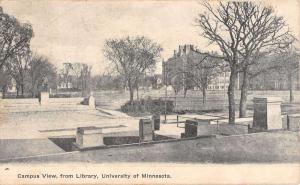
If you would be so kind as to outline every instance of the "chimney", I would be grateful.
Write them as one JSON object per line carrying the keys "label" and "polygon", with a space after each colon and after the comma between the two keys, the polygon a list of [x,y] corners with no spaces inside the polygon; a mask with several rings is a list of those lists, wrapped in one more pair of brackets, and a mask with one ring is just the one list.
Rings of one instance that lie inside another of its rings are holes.
{"label": "chimney", "polygon": [[190,51],[193,50],[193,45],[186,45],[186,54],[189,54]]}
{"label": "chimney", "polygon": [[179,45],[179,55],[182,56],[184,52],[184,46],[182,45],[183,46]]}

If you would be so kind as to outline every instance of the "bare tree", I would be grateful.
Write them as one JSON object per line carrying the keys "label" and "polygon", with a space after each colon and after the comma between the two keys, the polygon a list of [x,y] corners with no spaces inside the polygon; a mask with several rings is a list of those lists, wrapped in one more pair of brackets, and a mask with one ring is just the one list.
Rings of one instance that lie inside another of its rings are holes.
{"label": "bare tree", "polygon": [[81,63],[71,63],[71,65],[72,71],[75,77],[76,78],[72,81],[74,81],[74,85],[76,85],[76,87],[78,90],[81,85],[80,78],[83,66],[83,64]]}
{"label": "bare tree", "polygon": [[289,89],[290,102],[294,102],[294,95],[293,91],[295,87],[294,86],[294,80],[299,71],[299,50],[293,46],[292,45],[288,47],[287,48],[287,49],[281,52],[284,58],[284,60],[282,60],[282,65],[283,69],[286,73],[288,75]]}
{"label": "bare tree", "polygon": [[130,100],[131,104],[133,103],[134,91],[137,87],[139,78],[143,75],[146,70],[152,70],[155,66],[156,61],[160,55],[161,49],[160,45],[147,38],[143,36],[139,36],[137,37],[128,37],[120,39],[110,39],[105,42],[104,53],[107,59],[112,62],[115,71],[124,78],[124,82],[125,81],[130,92]]}
{"label": "bare tree", "polygon": [[15,81],[16,81],[17,89],[17,95],[18,97],[21,89],[21,95],[24,96],[25,82],[25,81],[28,76],[28,71],[29,67],[28,65],[30,61],[31,56],[31,52],[30,51],[26,51],[13,56],[11,56],[9,61],[6,65],[9,70],[10,74]]}
{"label": "bare tree", "polygon": [[2,98],[4,99],[6,96],[7,91],[9,87],[10,86],[12,81],[11,81],[12,79],[8,69],[7,70],[6,66],[3,66],[0,70],[0,88],[2,92]]}
{"label": "bare tree", "polygon": [[86,96],[90,91],[91,85],[91,74],[92,66],[90,66],[86,64],[81,64],[80,75],[79,79],[81,83],[81,86],[82,96]]}
{"label": "bare tree", "polygon": [[37,94],[41,89],[43,84],[46,80],[47,79],[48,86],[52,88],[56,88],[56,82],[57,74],[55,66],[49,62],[48,58],[38,55],[34,55],[31,59],[29,63],[29,69],[30,85],[30,89],[32,97],[35,97]]}
{"label": "bare tree", "polygon": [[16,18],[5,13],[3,13],[1,6],[0,9],[0,61],[0,69],[15,55],[24,51],[22,50],[28,50],[30,46],[30,41],[33,36],[33,32],[32,28],[30,24],[23,24],[19,22]]}
{"label": "bare tree", "polygon": [[247,82],[248,76],[247,70],[250,65],[254,65],[257,58],[261,57],[262,54],[272,51],[277,46],[285,43],[289,32],[282,17],[276,17],[272,8],[250,2],[220,2],[216,9],[210,3],[202,3],[207,12],[199,14],[199,15],[196,21],[202,30],[202,35],[213,43],[215,43],[219,48],[223,55],[221,58],[225,60],[228,64],[230,69],[230,81],[228,89],[229,109],[229,123],[235,123],[235,89],[238,73],[242,71],[245,81],[242,86],[240,106],[240,117],[244,117],[246,112],[247,90],[248,86]]}
{"label": "bare tree", "polygon": [[67,89],[69,88],[69,84],[71,80],[72,66],[72,64],[70,63],[63,63],[63,68],[60,73],[60,81],[61,81],[65,84]]}
{"label": "bare tree", "polygon": [[197,55],[188,57],[188,61],[189,61],[187,69],[185,72],[190,81],[192,81],[195,86],[201,89],[202,93],[202,101],[204,105],[206,102],[206,92],[209,84],[210,84],[217,74],[221,73],[222,71],[223,62],[221,60],[211,57],[204,56],[200,54]]}
{"label": "bare tree", "polygon": [[293,91],[295,87],[294,86],[294,80],[299,70],[299,50],[292,44],[291,44],[286,47],[283,47],[279,49],[277,54],[276,55],[276,64],[273,69],[274,70],[278,73],[285,76],[286,75],[288,82],[289,96],[290,102],[293,102],[294,100],[294,95]]}

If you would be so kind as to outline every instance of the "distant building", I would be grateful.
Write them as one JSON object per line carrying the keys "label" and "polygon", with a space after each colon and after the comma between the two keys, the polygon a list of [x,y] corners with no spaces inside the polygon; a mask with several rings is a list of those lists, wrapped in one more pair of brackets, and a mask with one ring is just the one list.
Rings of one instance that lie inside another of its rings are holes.
{"label": "distant building", "polygon": [[[163,83],[168,85],[171,83],[171,79],[176,75],[178,78],[178,80],[182,81],[183,86],[187,79],[186,75],[181,72],[185,71],[189,61],[188,60],[188,56],[199,56],[201,55],[199,51],[200,50],[195,49],[193,45],[180,45],[178,51],[174,50],[174,52],[173,56],[166,61],[162,63],[162,73]],[[215,77],[211,82],[208,87],[208,90],[223,90],[228,88],[230,72],[222,72],[215,76]],[[192,89],[198,89],[196,86]]]}
{"label": "distant building", "polygon": [[[177,77],[176,81],[179,81],[179,84],[182,84],[182,89],[186,82],[187,83],[186,79],[188,79],[183,71],[187,71],[188,62],[190,61],[187,60],[189,56],[201,56],[199,50],[195,49],[193,45],[180,45],[178,51],[174,50],[173,56],[166,61],[162,62],[162,76],[163,84],[170,85],[172,78]],[[249,90],[289,90],[289,79],[288,72],[283,70],[277,69],[279,70],[267,70],[260,73],[254,77],[251,77],[249,81]],[[230,71],[222,72],[215,75],[211,82],[208,86],[207,90],[227,90],[229,85],[230,77]],[[279,60],[277,56],[274,55],[263,58],[261,62],[258,65],[250,67],[255,67],[255,70],[261,70],[269,67],[275,64],[278,65],[275,60]],[[293,75],[293,85],[294,89],[299,90],[300,88],[299,77],[300,79],[299,70],[299,62],[297,67],[295,66],[296,71]],[[239,73],[236,84],[236,89],[241,89],[242,85],[243,77],[242,73]],[[193,89],[198,90],[199,88],[195,86]]]}
{"label": "distant building", "polygon": [[73,88],[72,83],[70,82],[68,82],[68,84],[65,82],[59,82],[58,86],[57,84],[57,89],[67,89],[68,88],[69,89]]}
{"label": "distant building", "polygon": [[221,73],[216,76],[215,77],[209,85],[208,88],[208,90],[227,90],[229,85],[229,82],[230,72],[223,72]]}

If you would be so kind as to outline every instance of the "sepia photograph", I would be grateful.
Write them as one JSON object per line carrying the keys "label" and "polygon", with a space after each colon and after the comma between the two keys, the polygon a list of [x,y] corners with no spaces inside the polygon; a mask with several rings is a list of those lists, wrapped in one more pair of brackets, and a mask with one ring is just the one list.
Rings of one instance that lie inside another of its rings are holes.
{"label": "sepia photograph", "polygon": [[[300,184],[300,78],[299,71],[300,2],[296,0],[197,1],[169,0],[113,0],[0,0],[0,184],[107,183],[166,184],[224,184],[257,183],[264,184],[283,183]],[[269,170],[264,169],[259,165],[267,165]],[[271,166],[277,166],[273,174]],[[233,165],[238,172],[233,173]],[[249,175],[255,173],[260,176]]]}

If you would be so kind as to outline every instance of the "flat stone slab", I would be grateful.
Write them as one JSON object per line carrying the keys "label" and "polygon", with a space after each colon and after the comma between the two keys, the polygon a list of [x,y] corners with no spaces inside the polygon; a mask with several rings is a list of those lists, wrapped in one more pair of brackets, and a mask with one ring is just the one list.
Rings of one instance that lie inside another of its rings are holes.
{"label": "flat stone slab", "polygon": [[102,133],[102,129],[101,127],[89,126],[87,127],[78,127],[77,129],[77,133],[84,134],[97,134]]}
{"label": "flat stone slab", "polygon": [[192,119],[207,120],[211,120],[220,119],[219,117],[204,115],[189,114],[185,114],[183,115],[178,115],[180,120],[185,119]]}

